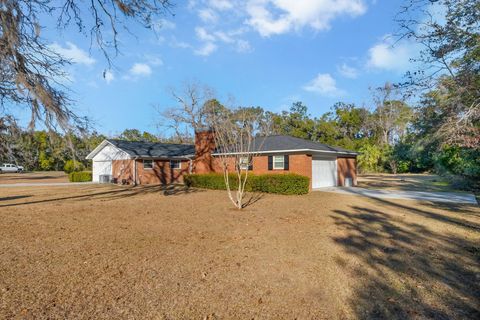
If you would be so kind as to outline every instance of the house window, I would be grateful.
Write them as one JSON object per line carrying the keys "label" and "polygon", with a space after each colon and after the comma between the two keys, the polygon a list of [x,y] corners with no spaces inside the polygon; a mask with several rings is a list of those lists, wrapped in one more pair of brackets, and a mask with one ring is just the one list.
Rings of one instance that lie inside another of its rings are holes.
{"label": "house window", "polygon": [[170,160],[170,168],[173,169],[181,169],[181,161],[179,160]]}
{"label": "house window", "polygon": [[153,169],[153,160],[143,160],[143,168],[146,169]]}
{"label": "house window", "polygon": [[240,157],[239,160],[239,168],[242,170],[248,170],[249,168],[249,157]]}
{"label": "house window", "polygon": [[284,159],[285,161],[285,157],[282,155],[280,156],[273,156],[273,169],[279,169],[283,170],[285,166]]}

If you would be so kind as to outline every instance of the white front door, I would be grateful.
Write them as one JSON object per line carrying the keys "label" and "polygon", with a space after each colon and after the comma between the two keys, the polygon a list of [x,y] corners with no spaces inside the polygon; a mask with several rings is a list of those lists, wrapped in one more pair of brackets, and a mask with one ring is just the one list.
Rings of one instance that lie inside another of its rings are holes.
{"label": "white front door", "polygon": [[92,172],[92,181],[95,182],[99,182],[99,176],[102,175],[112,175],[112,161],[93,161]]}
{"label": "white front door", "polygon": [[337,163],[335,158],[317,157],[314,156],[312,159],[312,188],[331,187],[337,185]]}

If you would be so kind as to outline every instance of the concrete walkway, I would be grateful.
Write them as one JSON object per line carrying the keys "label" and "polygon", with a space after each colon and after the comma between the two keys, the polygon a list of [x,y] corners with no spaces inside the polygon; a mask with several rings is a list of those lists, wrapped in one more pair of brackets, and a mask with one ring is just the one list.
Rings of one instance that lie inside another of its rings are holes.
{"label": "concrete walkway", "polygon": [[328,187],[324,188],[315,189],[315,191],[319,191],[337,193],[363,196],[375,198],[406,199],[404,200],[417,200],[437,202],[459,203],[466,204],[477,204],[474,194],[450,192],[434,192],[412,191],[382,190],[375,190],[356,187],[349,188],[335,187]]}
{"label": "concrete walkway", "polygon": [[40,187],[49,186],[73,186],[86,185],[93,184],[93,182],[54,182],[50,183],[47,182],[43,183],[20,183],[4,184],[0,184],[0,188],[21,187],[29,187],[42,186]]}

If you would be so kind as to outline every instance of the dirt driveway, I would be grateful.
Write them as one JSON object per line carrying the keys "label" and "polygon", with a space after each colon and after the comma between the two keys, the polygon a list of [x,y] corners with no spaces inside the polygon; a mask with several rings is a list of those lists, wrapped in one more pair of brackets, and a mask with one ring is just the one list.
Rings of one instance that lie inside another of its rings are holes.
{"label": "dirt driveway", "polygon": [[157,187],[124,188],[112,186],[89,185],[72,187],[0,188],[0,318],[43,318],[232,319],[425,319],[478,319],[480,292],[480,209],[476,206],[419,202],[403,202],[390,199],[374,199],[340,194],[314,193],[303,196],[283,196],[267,195],[253,199],[254,203],[241,212],[232,209],[223,191],[173,191],[165,194]]}

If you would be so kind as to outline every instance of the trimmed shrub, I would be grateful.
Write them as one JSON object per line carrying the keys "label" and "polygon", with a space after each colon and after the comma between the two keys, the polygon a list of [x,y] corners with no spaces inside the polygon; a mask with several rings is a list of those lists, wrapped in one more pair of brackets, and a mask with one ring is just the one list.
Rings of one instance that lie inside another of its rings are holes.
{"label": "trimmed shrub", "polygon": [[253,178],[251,182],[252,186],[252,191],[268,193],[282,194],[289,195],[294,195],[307,194],[309,190],[310,181],[308,177],[296,174],[263,174],[265,175],[252,176],[248,178]]}
{"label": "trimmed shrub", "polygon": [[82,171],[78,172],[72,172],[68,175],[69,177],[69,181],[72,182],[91,182],[92,180],[92,172],[86,171]]}
{"label": "trimmed shrub", "polygon": [[[249,174],[246,182],[245,190],[251,192],[257,192],[293,195],[307,194],[309,191],[309,178],[307,177],[295,174],[269,174],[257,175]],[[226,190],[226,187],[223,174],[213,174],[189,174],[184,177],[184,182],[187,187],[194,187],[219,190]],[[238,179],[236,174],[229,174],[230,186],[232,190],[236,190],[238,185]]]}
{"label": "trimmed shrub", "polygon": [[[184,176],[184,184],[188,187],[195,187],[208,189],[221,190],[225,190],[226,188],[223,174],[217,174],[212,173],[208,174],[189,174]],[[238,182],[236,175],[230,173],[229,177],[230,183],[231,188],[235,190]]]}

